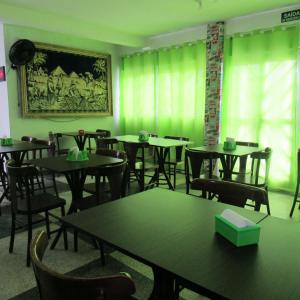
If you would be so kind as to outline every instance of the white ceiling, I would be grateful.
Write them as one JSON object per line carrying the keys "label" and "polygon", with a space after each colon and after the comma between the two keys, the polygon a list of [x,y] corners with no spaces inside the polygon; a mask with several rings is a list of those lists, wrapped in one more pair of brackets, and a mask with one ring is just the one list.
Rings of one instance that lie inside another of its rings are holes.
{"label": "white ceiling", "polygon": [[69,33],[123,45],[138,46],[142,45],[144,38],[162,33],[175,31],[209,22],[225,20],[235,17],[273,9],[295,4],[299,4],[299,0],[151,0],[147,1],[143,0],[0,0],[0,18],[3,22],[54,31]]}

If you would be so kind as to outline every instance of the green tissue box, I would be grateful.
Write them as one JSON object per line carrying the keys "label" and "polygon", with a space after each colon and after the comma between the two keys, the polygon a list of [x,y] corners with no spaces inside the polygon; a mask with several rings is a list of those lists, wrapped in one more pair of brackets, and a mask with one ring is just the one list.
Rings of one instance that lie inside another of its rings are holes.
{"label": "green tissue box", "polygon": [[224,141],[223,149],[226,150],[235,150],[236,148],[236,142],[234,141]]}
{"label": "green tissue box", "polygon": [[260,232],[260,225],[255,224],[254,226],[248,227],[240,228],[231,223],[221,216],[216,214],[215,219],[215,231],[221,235],[232,243],[237,247],[255,244],[258,244],[259,240]]}
{"label": "green tissue box", "polygon": [[11,138],[1,138],[1,145],[4,146],[8,146],[13,145],[13,139]]}
{"label": "green tissue box", "polygon": [[67,156],[67,160],[70,161],[75,161],[79,162],[81,161],[85,161],[89,160],[88,154],[86,150],[82,150],[84,151],[79,151],[78,154],[74,153],[74,151],[69,151]]}
{"label": "green tissue box", "polygon": [[142,142],[147,142],[149,139],[149,134],[147,132],[143,131],[139,133],[139,141]]}

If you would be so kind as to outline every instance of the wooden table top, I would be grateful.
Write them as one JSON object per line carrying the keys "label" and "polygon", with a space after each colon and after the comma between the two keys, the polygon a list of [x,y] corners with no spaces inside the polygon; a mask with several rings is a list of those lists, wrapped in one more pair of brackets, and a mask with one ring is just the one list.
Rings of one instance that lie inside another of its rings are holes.
{"label": "wooden table top", "polygon": [[[105,135],[106,134],[102,132],[88,131],[84,131],[84,135],[83,133],[82,136],[88,135],[92,135],[97,136]],[[80,136],[82,135],[77,132],[79,131],[75,131],[73,132],[59,132],[63,135],[67,136],[71,136],[76,137],[76,136]]]}
{"label": "wooden table top", "polygon": [[82,170],[91,167],[100,167],[108,165],[121,163],[123,160],[121,159],[107,156],[103,156],[94,154],[89,154],[89,160],[85,161],[70,161],[66,160],[67,156],[59,156],[43,158],[42,159],[30,160],[29,162],[37,166],[59,173],[64,173],[74,171]]}
{"label": "wooden table top", "polygon": [[[149,137],[149,140],[147,141],[149,144],[149,145],[166,148],[179,146],[183,146],[188,145],[194,143],[190,141],[179,140],[163,138],[155,137]],[[121,142],[141,143],[143,143],[139,141],[139,136],[137,135],[125,135],[121,136],[115,136],[114,138]]]}
{"label": "wooden table top", "polygon": [[45,149],[49,148],[49,146],[36,144],[28,142],[23,141],[13,140],[13,145],[5,146],[7,145],[3,146],[0,145],[0,153],[9,153],[18,152],[29,151],[34,150]]}
{"label": "wooden table top", "polygon": [[248,155],[254,152],[262,150],[261,148],[257,147],[253,147],[237,145],[235,150],[224,150],[223,148],[223,144],[218,144],[216,145],[212,145],[196,147],[189,148],[192,150],[196,150],[206,152],[215,152],[220,154],[236,156],[241,156]]}
{"label": "wooden table top", "polygon": [[[284,299],[286,294],[280,291],[273,293],[274,285],[278,291],[282,285],[284,292],[289,288],[300,292],[300,288],[297,284],[300,267],[298,262],[293,266],[291,261],[296,260],[300,249],[300,243],[296,246],[290,246],[291,242],[296,244],[299,237],[300,223],[294,231],[293,241],[289,235],[279,244],[287,248],[277,251],[276,240],[276,227],[268,226],[264,229],[266,215],[250,210],[208,200],[164,189],[156,188],[62,218],[63,222],[110,244],[125,253],[151,266],[157,266],[186,282],[197,291],[212,296],[222,296],[232,299]],[[262,235],[259,245],[237,248],[222,237],[215,233],[214,216],[221,213],[227,207],[256,222],[262,221]],[[281,265],[287,260],[288,265],[283,269],[287,271],[291,266],[293,277],[287,274],[281,275]],[[289,247],[294,248],[295,256],[289,257]],[[272,244],[268,245],[268,240],[272,240]],[[273,235],[272,239],[267,235]],[[281,238],[281,234],[277,237]]]}

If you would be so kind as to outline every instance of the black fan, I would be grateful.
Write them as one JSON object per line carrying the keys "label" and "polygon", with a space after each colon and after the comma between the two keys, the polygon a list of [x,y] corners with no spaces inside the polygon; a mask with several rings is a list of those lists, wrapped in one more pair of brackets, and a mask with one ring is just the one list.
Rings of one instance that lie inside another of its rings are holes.
{"label": "black fan", "polygon": [[36,49],[33,43],[29,40],[25,39],[21,39],[14,43],[11,47],[9,53],[9,58],[12,63],[12,68],[16,69],[15,68],[26,64],[32,60],[35,54]]}

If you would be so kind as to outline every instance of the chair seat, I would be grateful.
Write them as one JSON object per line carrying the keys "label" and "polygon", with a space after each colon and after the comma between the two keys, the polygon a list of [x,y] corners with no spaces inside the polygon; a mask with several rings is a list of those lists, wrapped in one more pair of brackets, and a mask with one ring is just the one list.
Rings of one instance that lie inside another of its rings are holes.
{"label": "chair seat", "polygon": [[[31,197],[31,212],[34,213],[44,212],[44,211],[53,209],[54,208],[62,206],[66,203],[64,199],[56,197],[57,196],[47,193],[40,193],[42,194],[38,194]],[[18,212],[21,213],[25,214],[29,213],[28,207],[27,205],[27,201],[23,199],[18,199]]]}
{"label": "chair seat", "polygon": [[245,173],[247,174],[243,174],[233,175],[230,181],[241,183],[245,184],[250,185],[256,186],[263,187],[266,185],[264,177],[258,177],[258,181],[256,185],[255,180],[255,176]]}

